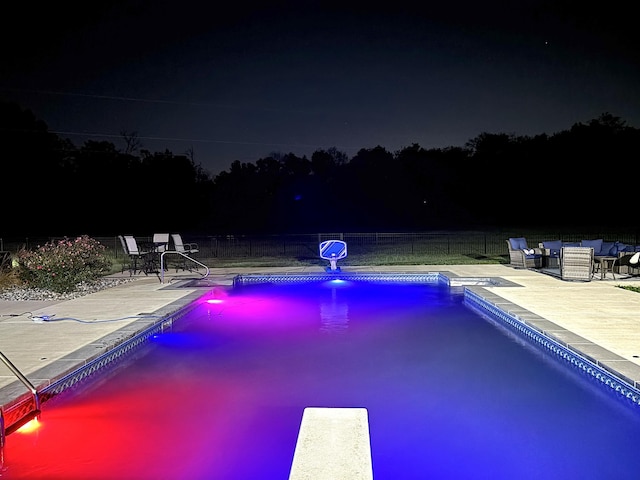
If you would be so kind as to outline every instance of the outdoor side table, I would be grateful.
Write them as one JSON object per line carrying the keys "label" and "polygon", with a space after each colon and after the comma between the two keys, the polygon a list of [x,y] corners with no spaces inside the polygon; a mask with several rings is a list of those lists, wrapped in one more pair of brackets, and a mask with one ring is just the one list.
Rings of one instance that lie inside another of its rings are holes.
{"label": "outdoor side table", "polygon": [[615,274],[613,270],[615,264],[619,257],[607,256],[595,256],[594,259],[594,264],[599,270],[601,279],[605,278],[607,272],[611,272],[615,280]]}

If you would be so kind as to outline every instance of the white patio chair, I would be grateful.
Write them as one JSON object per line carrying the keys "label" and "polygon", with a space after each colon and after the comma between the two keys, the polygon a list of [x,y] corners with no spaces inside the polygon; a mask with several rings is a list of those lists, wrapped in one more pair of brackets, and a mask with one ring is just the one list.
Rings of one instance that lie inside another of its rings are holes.
{"label": "white patio chair", "polygon": [[168,249],[169,239],[169,233],[155,233],[152,240],[155,246],[155,251],[158,253],[162,253]]}
{"label": "white patio chair", "polygon": [[[185,255],[190,256],[199,252],[198,244],[194,243],[184,243],[180,234],[170,234],[173,241],[175,251]],[[191,268],[187,268],[187,261],[189,260],[182,255],[179,255],[180,259],[177,259],[178,265],[176,268],[176,272],[180,266],[183,270],[187,270],[191,271]],[[198,269],[198,264],[194,263],[196,270]]]}
{"label": "white patio chair", "polygon": [[[118,238],[121,244],[122,249],[125,256],[125,257],[129,259],[129,264],[128,269],[131,273],[133,266],[134,265],[128,249],[127,244],[123,236],[119,234]],[[126,263],[124,260],[122,263],[122,268],[121,273],[123,273],[125,269]]]}
{"label": "white patio chair", "polygon": [[[131,262],[129,270],[130,270],[130,273],[135,274],[139,271],[144,271],[145,275],[147,272],[145,268],[147,256],[149,255],[149,252],[141,250],[138,246],[136,239],[130,235],[126,235],[122,238],[124,239],[123,248],[126,248],[127,253],[129,256]],[[143,264],[143,268],[140,270],[138,270],[138,264],[139,260]]]}

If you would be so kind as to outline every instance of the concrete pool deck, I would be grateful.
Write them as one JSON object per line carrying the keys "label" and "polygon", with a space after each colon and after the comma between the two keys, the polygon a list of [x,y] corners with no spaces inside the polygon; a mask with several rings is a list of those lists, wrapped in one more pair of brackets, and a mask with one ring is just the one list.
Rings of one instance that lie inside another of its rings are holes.
{"label": "concrete pool deck", "polygon": [[[167,273],[163,285],[156,276],[137,276],[135,281],[76,299],[65,301],[0,301],[0,351],[38,391],[118,345],[161,317],[178,312],[212,288],[176,288],[181,279],[199,277],[188,272],[182,275]],[[605,364],[609,370],[631,381],[640,389],[640,294],[616,287],[620,285],[640,285],[640,278],[595,279],[590,282],[567,282],[536,271],[515,269],[505,265],[437,265],[370,267],[342,266],[343,272],[381,273],[390,272],[415,273],[441,272],[449,278],[487,279],[498,278],[504,280],[498,285],[479,285],[472,288],[500,308],[523,319],[533,318],[558,338],[589,358]],[[320,266],[285,268],[212,268],[210,277],[216,285],[229,286],[238,274],[263,273],[321,273],[325,270]],[[22,398],[30,396],[29,391],[6,365],[0,361],[0,405],[6,410]],[[35,322],[33,317],[52,315],[53,321]]]}

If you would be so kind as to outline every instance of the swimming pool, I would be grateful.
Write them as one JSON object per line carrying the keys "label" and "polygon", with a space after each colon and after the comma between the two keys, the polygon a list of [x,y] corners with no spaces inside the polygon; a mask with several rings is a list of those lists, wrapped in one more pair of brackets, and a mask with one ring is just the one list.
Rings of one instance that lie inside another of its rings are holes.
{"label": "swimming pool", "polygon": [[635,451],[640,437],[640,418],[637,409],[620,401],[598,381],[560,364],[542,348],[516,335],[466,304],[461,290],[441,284],[397,284],[350,281],[338,283],[323,281],[288,284],[248,284],[218,291],[212,301],[198,306],[109,376],[45,403],[39,429],[31,434],[16,431],[8,440],[5,478],[262,478],[287,478],[303,409],[309,406],[364,407],[368,409],[375,479],[450,478],[617,478],[636,478],[640,463]]}

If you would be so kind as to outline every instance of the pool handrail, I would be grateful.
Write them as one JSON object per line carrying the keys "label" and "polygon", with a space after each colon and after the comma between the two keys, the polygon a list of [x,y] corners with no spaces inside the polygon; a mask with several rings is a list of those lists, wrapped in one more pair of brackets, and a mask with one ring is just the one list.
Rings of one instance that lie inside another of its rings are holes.
{"label": "pool handrail", "polygon": [[40,407],[40,399],[37,389],[0,350],[0,359],[23,384],[24,386],[28,388],[33,396],[35,408],[9,427],[5,429],[4,417],[2,416],[0,423],[0,443],[3,447],[5,436],[11,433],[30,421],[39,416],[41,412]]}
{"label": "pool handrail", "polygon": [[208,267],[204,264],[198,261],[186,254],[182,252],[174,250],[167,250],[161,253],[160,259],[160,263],[161,283],[164,284],[164,254],[177,254],[182,256],[187,259],[192,261],[197,264],[205,268],[205,272],[202,277],[205,278],[209,275],[210,271]]}

